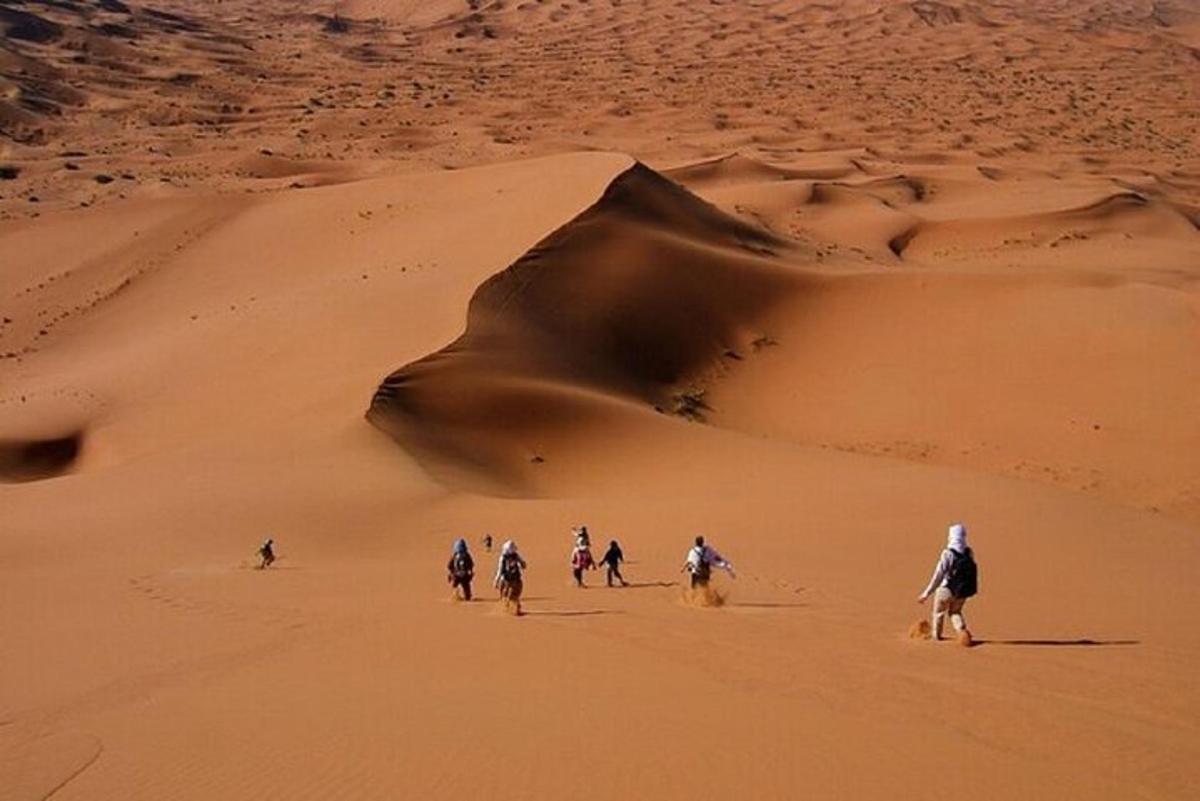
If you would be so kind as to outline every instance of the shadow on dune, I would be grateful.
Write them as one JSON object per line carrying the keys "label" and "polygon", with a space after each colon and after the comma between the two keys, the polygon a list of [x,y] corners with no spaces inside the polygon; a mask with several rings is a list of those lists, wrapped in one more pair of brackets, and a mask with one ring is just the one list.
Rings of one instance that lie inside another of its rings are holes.
{"label": "shadow on dune", "polygon": [[974,648],[988,645],[1003,646],[1048,647],[1114,647],[1139,645],[1141,640],[1095,640],[1087,638],[1074,639],[980,639],[973,641]]}
{"label": "shadow on dune", "polygon": [[616,610],[568,610],[564,611],[542,610],[525,610],[522,615],[527,616],[562,617],[572,617],[623,614],[623,612]]}
{"label": "shadow on dune", "polygon": [[736,602],[725,604],[731,608],[746,608],[769,609],[807,608],[810,604],[800,603],[774,602]]}
{"label": "shadow on dune", "polygon": [[60,437],[37,440],[0,440],[0,482],[24,482],[56,477],[69,472],[80,454],[83,438],[83,431],[75,431]]}
{"label": "shadow on dune", "polygon": [[445,483],[498,494],[526,494],[534,480],[554,468],[554,453],[544,453],[538,444],[639,408],[701,421],[707,408],[693,382],[727,360],[751,351],[766,338],[755,324],[800,286],[803,279],[775,255],[793,245],[714,207],[640,163],[615,178],[596,203],[536,245],[511,266],[482,283],[469,302],[466,331],[452,344],[389,375],[376,390],[366,417],[376,427],[393,437]]}

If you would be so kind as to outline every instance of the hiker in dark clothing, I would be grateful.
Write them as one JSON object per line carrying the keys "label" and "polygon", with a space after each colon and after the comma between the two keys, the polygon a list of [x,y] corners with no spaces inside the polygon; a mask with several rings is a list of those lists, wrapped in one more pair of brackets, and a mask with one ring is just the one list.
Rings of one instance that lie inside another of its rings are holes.
{"label": "hiker in dark clothing", "polygon": [[270,566],[276,559],[273,547],[273,539],[267,538],[257,552],[260,558],[260,562],[258,569],[264,569]]}
{"label": "hiker in dark clothing", "polygon": [[623,553],[617,541],[612,540],[600,563],[606,566],[606,578],[607,586],[612,587],[614,578],[618,581],[622,587],[628,586],[620,572],[619,566],[624,560]]}
{"label": "hiker in dark clothing", "polygon": [[503,544],[498,562],[494,585],[500,591],[501,599],[505,606],[517,615],[522,615],[520,600],[523,590],[523,570],[527,568],[527,564],[518,552],[516,542],[509,540]]}
{"label": "hiker in dark clothing", "polygon": [[491,552],[493,543],[492,535],[486,533],[483,538],[483,543],[484,547],[487,552]]}
{"label": "hiker in dark clothing", "polygon": [[447,565],[448,575],[448,581],[456,592],[461,587],[463,599],[469,602],[472,598],[472,591],[471,584],[474,573],[474,563],[468,549],[466,541],[460,538],[455,542],[452,554]]}
{"label": "hiker in dark clothing", "polygon": [[918,597],[918,603],[924,603],[932,593],[934,601],[931,623],[931,640],[936,641],[941,639],[944,620],[947,616],[958,635],[959,644],[971,646],[972,638],[962,613],[966,600],[977,593],[978,585],[977,569],[972,551],[967,545],[967,533],[964,524],[956,523],[949,527],[946,547],[941,553],[928,585]]}

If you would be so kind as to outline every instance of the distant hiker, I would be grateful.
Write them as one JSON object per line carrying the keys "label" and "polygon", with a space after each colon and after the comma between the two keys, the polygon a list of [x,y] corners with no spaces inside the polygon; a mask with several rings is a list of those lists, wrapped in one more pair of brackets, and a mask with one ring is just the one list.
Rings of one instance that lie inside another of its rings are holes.
{"label": "distant hiker", "polygon": [[270,566],[276,559],[273,546],[273,539],[267,538],[263,543],[256,553],[260,558],[260,562],[258,569],[264,569]]}
{"label": "distant hiker", "polygon": [[467,546],[466,540],[460,538],[454,544],[452,554],[447,565],[448,575],[448,581],[454,590],[461,588],[463,599],[469,602],[472,598],[471,584],[474,574],[474,563]]}
{"label": "distant hiker", "polygon": [[624,560],[623,553],[617,541],[612,539],[608,548],[600,562],[606,566],[606,580],[607,586],[612,587],[614,578],[619,581],[622,587],[628,586],[620,572],[619,566]]}
{"label": "distant hiker", "polygon": [[585,524],[571,530],[575,535],[575,546],[590,548],[590,536]]}
{"label": "distant hiker", "polygon": [[510,540],[503,544],[498,562],[497,572],[494,581],[494,586],[499,589],[502,600],[520,616],[521,612],[520,598],[523,590],[523,570],[527,568],[527,564],[518,552],[516,543]]}
{"label": "distant hiker", "polygon": [[484,534],[483,541],[484,547],[487,552],[491,552],[493,543],[493,537],[489,534]]}
{"label": "distant hiker", "polygon": [[924,603],[932,593],[934,597],[931,625],[931,637],[935,642],[941,639],[944,619],[948,615],[961,644],[969,645],[973,642],[962,612],[966,600],[977,593],[978,585],[977,569],[972,550],[967,546],[965,525],[956,522],[948,528],[947,547],[942,551],[928,585],[918,598],[918,603]]}
{"label": "distant hiker", "polygon": [[703,536],[696,536],[693,547],[688,551],[683,569],[690,574],[690,585],[692,589],[707,587],[711,578],[712,567],[716,567],[726,570],[732,578],[737,578],[732,565],[710,546],[706,544]]}
{"label": "distant hiker", "polygon": [[589,569],[595,570],[597,567],[593,556],[589,547],[585,544],[577,544],[573,550],[571,560],[572,570],[575,581],[578,587],[584,587],[583,578],[584,572]]}

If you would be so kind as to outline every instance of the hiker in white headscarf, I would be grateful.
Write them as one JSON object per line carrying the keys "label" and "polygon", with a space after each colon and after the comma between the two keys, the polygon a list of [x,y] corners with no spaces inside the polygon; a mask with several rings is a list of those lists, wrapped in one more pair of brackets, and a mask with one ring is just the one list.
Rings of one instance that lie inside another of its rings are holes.
{"label": "hiker in white headscarf", "polygon": [[502,546],[493,586],[500,590],[501,599],[512,608],[517,615],[521,614],[520,598],[523,591],[523,570],[527,568],[527,564],[518,552],[516,543],[509,539]]}
{"label": "hiker in white headscarf", "polygon": [[590,548],[590,536],[586,525],[582,525],[570,529],[575,538],[575,548],[579,547]]}
{"label": "hiker in white headscarf", "polygon": [[932,614],[931,638],[935,641],[940,640],[944,621],[947,615],[961,642],[970,645],[971,637],[962,612],[965,601],[977,593],[977,570],[972,551],[967,544],[967,534],[965,526],[959,522],[949,526],[946,547],[940,555],[928,585],[918,597],[918,603],[924,603],[930,595],[935,596]]}
{"label": "hiker in white headscarf", "polygon": [[691,589],[707,586],[711,578],[711,567],[716,567],[726,570],[732,578],[736,577],[732,564],[726,560],[714,549],[706,544],[703,536],[696,536],[693,546],[688,551],[683,569],[689,573]]}

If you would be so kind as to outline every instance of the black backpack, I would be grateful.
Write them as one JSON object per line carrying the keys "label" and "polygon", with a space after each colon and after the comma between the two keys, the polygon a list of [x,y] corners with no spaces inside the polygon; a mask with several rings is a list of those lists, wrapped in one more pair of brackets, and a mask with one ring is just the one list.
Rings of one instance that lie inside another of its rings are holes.
{"label": "black backpack", "polygon": [[947,587],[955,598],[969,598],[977,594],[978,588],[978,572],[972,551],[968,548],[964,554],[951,550],[952,558],[947,577]]}
{"label": "black backpack", "polygon": [[507,581],[514,581],[521,579],[521,569],[519,557],[515,554],[507,554],[503,557],[501,573],[503,578]]}
{"label": "black backpack", "polygon": [[462,553],[456,553],[453,560],[453,567],[452,571],[455,576],[460,578],[470,575],[473,570],[473,562],[468,554]]}

